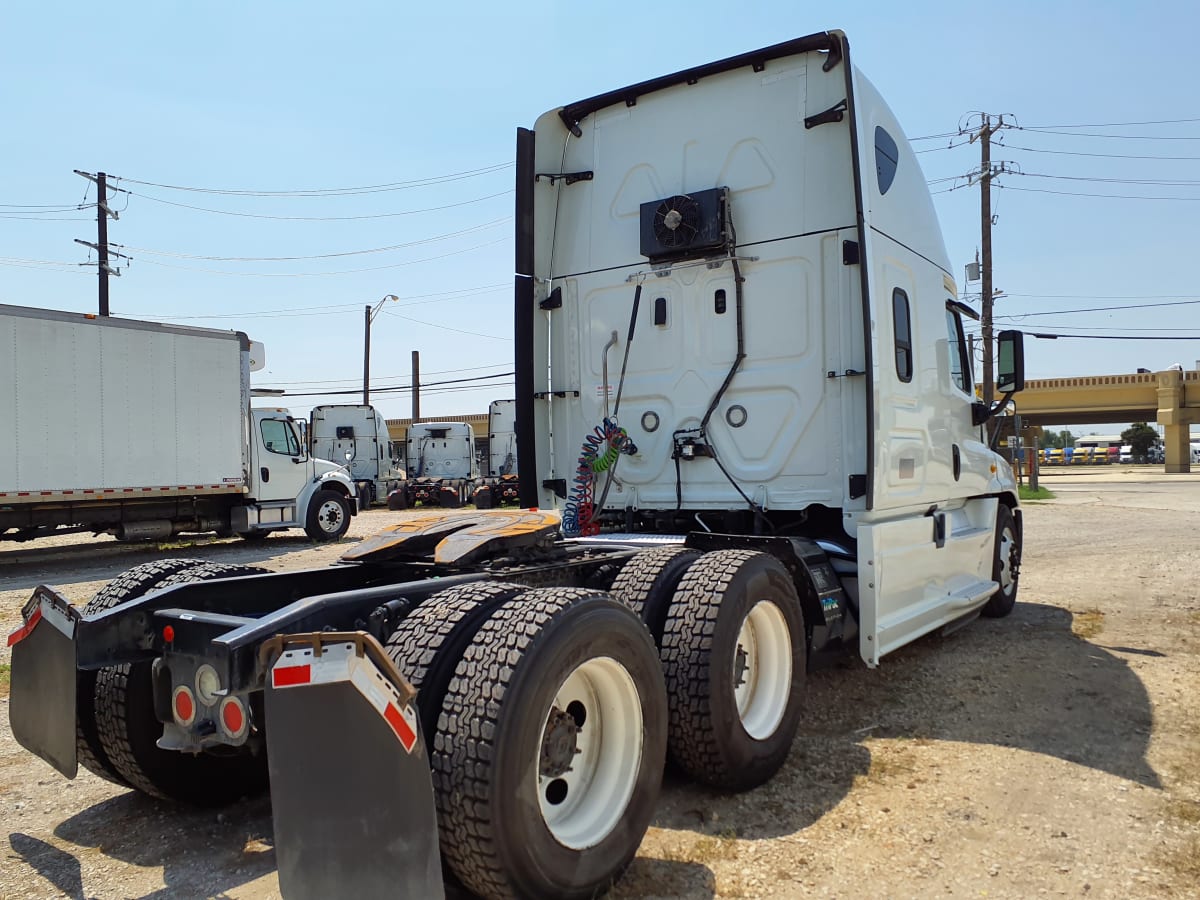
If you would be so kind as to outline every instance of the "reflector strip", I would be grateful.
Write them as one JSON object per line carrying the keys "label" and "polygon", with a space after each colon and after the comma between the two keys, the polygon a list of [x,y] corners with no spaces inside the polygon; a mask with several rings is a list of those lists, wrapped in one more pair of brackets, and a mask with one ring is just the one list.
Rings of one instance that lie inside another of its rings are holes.
{"label": "reflector strip", "polygon": [[19,642],[30,635],[33,630],[40,621],[42,617],[42,609],[39,605],[24,624],[9,635],[7,641],[7,646],[12,647]]}
{"label": "reflector strip", "polygon": [[392,728],[407,752],[411,753],[416,742],[417,735],[395,704],[389,703],[384,711],[384,718]]}
{"label": "reflector strip", "polygon": [[273,686],[277,688],[311,683],[311,665],[305,665],[291,666],[277,667],[273,670]]}

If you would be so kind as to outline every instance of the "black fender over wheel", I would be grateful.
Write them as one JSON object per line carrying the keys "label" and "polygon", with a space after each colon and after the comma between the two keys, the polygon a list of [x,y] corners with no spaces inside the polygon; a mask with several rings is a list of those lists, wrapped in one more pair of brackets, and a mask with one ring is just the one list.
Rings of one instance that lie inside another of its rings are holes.
{"label": "black fender over wheel", "polygon": [[987,602],[981,610],[983,616],[993,618],[1005,617],[1012,612],[1017,599],[1021,553],[1021,536],[1011,510],[1001,502],[998,506],[994,542],[992,579],[1000,584],[1000,588]]}
{"label": "black fender over wheel", "polygon": [[447,690],[432,755],[441,844],[446,862],[463,884],[483,896],[591,898],[605,891],[632,860],[655,810],[664,761],[666,696],[655,647],[644,626],[629,608],[601,592],[562,587],[534,589],[502,604],[482,626],[466,649]]}
{"label": "black fender over wheel", "polygon": [[[93,615],[116,607],[123,603],[140,597],[159,587],[163,581],[181,571],[203,565],[206,561],[199,559],[178,558],[152,561],[131,568],[101,588],[85,606],[84,615]],[[122,786],[130,786],[113,765],[100,744],[96,722],[95,692],[98,670],[77,671],[76,727],[77,735],[77,757],[80,764],[101,778]]]}
{"label": "black fender over wheel", "polygon": [[307,535],[314,541],[331,542],[340,539],[348,530],[350,522],[350,505],[347,497],[336,490],[324,488],[315,492],[309,503],[305,529]]}
{"label": "black fender over wheel", "polygon": [[[152,662],[115,665],[99,671],[95,686],[95,713],[99,744],[112,767],[129,786],[155,797],[203,806],[219,806],[265,790],[268,778],[265,754],[253,755],[247,752],[224,755],[205,753],[195,755],[159,749],[156,742],[162,734],[162,725],[155,715],[151,669]],[[253,567],[202,563],[179,571],[157,583],[155,589],[204,580],[260,573],[267,570]]]}
{"label": "black fender over wheel", "polygon": [[672,545],[641,551],[624,565],[613,582],[610,591],[614,597],[630,606],[646,624],[657,644],[661,645],[663,630],[668,610],[679,582],[690,567],[702,555],[700,551],[679,545]]}
{"label": "black fender over wheel", "polygon": [[802,610],[793,580],[784,565],[772,555],[748,550],[722,550],[706,553],[684,573],[667,616],[660,649],[668,693],[670,714],[669,750],[672,758],[694,779],[718,787],[743,791],[767,781],[784,763],[799,723],[806,672],[806,635]]}
{"label": "black fender over wheel", "polygon": [[388,509],[394,511],[407,509],[410,504],[406,486],[401,486],[390,492],[388,496]]}

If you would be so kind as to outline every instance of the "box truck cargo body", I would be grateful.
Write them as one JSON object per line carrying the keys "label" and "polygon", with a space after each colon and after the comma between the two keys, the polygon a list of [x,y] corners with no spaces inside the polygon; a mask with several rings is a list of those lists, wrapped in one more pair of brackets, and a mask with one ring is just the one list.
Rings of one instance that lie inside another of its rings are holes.
{"label": "box truck cargo body", "polygon": [[[30,539],[57,527],[110,533],[122,539],[159,538],[182,532],[261,533],[283,527],[305,527],[319,537],[340,536],[353,511],[349,479],[337,465],[310,458],[286,410],[250,410],[250,373],[263,349],[240,333],[0,305],[0,381],[7,386],[0,398],[0,524],[0,538]],[[310,504],[319,492],[321,512]]]}

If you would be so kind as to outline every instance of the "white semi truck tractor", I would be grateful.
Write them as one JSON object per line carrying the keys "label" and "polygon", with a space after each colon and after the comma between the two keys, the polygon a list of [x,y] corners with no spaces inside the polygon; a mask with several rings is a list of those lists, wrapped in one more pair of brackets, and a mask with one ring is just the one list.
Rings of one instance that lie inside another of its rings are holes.
{"label": "white semi truck tractor", "polygon": [[[997,410],[975,402],[959,299],[923,174],[902,129],[876,89],[852,63],[846,35],[831,30],[687,69],[552,109],[517,135],[515,315],[516,433],[522,510],[417,510],[324,569],[274,574],[216,570],[181,559],[132,570],[79,611],[47,585],[34,591],[13,644],[10,716],[17,740],[70,777],[79,765],[158,797],[215,803],[270,785],[281,893],[287,898],[442,896],[443,866],[479,897],[597,897],[622,875],[654,816],[666,757],[697,782],[734,792],[767,782],[785,762],[802,721],[806,672],[820,657],[854,656],[873,669],[900,645],[982,616],[1007,616],[1017,599],[1022,522],[1011,468],[985,441],[982,427]],[[997,387],[1006,399],[1023,386],[1022,336],[999,335]]]}

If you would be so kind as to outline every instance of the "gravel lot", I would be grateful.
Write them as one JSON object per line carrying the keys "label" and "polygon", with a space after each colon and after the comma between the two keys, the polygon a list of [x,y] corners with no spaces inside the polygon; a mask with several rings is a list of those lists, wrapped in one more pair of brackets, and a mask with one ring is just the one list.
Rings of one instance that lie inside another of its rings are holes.
{"label": "gravel lot", "polygon": [[[1195,584],[1200,565],[1200,478],[1123,468],[1101,474],[1046,470],[1041,481],[1058,499],[1025,506],[1026,542],[1020,601],[1009,619],[977,621],[947,637],[932,636],[887,657],[876,672],[851,659],[809,676],[806,723],[784,770],[766,786],[736,797],[697,788],[669,773],[656,820],[614,897],[886,897],[975,896],[1200,897],[1200,605]],[[17,746],[7,726],[7,678],[0,669],[0,812],[6,846],[0,859],[0,898],[277,897],[269,803],[259,798],[220,812],[180,810],[125,792],[84,772],[71,783]],[[214,539],[142,550],[76,536],[0,548],[0,628],[7,632],[19,624],[19,608],[37,582],[55,583],[80,605],[118,572],[155,556],[191,556],[284,569],[326,565],[351,543],[387,524],[396,515],[379,509],[356,518],[347,541],[335,547],[312,546],[302,535],[273,537],[258,546]]]}

